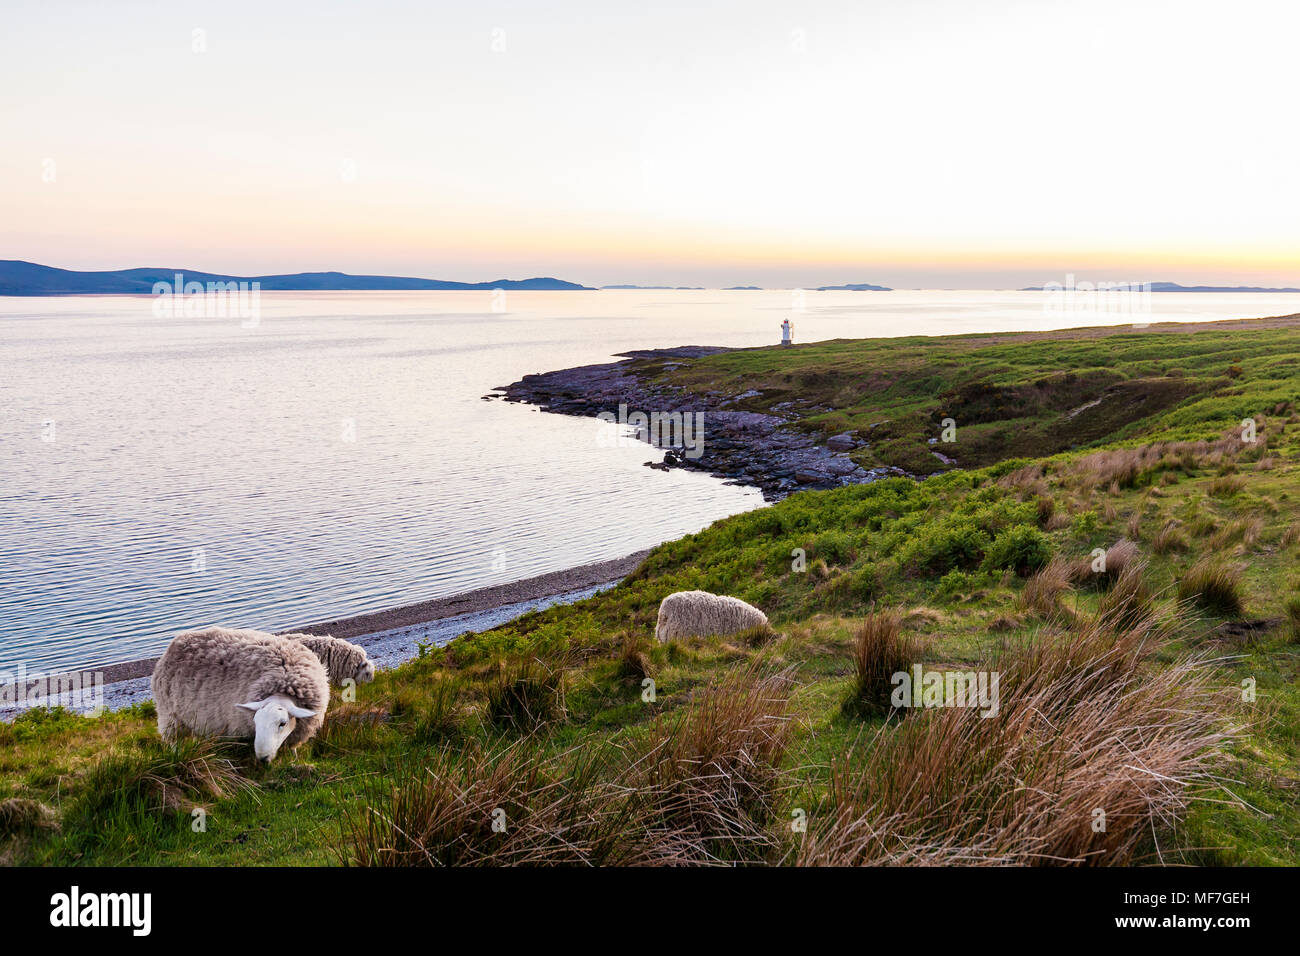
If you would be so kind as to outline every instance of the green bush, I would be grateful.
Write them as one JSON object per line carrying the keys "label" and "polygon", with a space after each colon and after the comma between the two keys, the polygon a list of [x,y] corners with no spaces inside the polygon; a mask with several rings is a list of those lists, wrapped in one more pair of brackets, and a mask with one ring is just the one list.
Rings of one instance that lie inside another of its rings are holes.
{"label": "green bush", "polygon": [[829,565],[833,566],[846,564],[852,560],[854,548],[854,538],[846,533],[838,531],[831,531],[819,536],[812,542],[812,546],[809,550],[809,558],[821,558]]}
{"label": "green bush", "polygon": [[991,584],[990,577],[983,573],[971,573],[954,569],[940,579],[937,591],[942,596],[952,596],[962,594],[969,594]]}
{"label": "green bush", "polygon": [[856,597],[863,602],[873,601],[882,596],[885,589],[885,582],[886,574],[879,564],[867,564],[858,569],[853,575],[853,589]]}
{"label": "green bush", "polygon": [[1043,568],[1052,557],[1051,544],[1046,535],[1037,528],[1029,525],[1018,525],[1007,530],[997,536],[987,550],[983,566],[988,570],[1011,569],[1023,578]]}
{"label": "green bush", "polygon": [[963,521],[933,526],[927,529],[906,548],[905,561],[908,566],[927,576],[936,577],[953,570],[973,570],[979,566],[991,541],[989,535],[981,529]]}

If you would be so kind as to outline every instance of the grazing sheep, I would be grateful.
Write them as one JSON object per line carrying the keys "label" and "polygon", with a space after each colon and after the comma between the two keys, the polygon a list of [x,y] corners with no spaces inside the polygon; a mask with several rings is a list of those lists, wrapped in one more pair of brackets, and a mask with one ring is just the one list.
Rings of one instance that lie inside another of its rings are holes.
{"label": "grazing sheep", "polygon": [[364,648],[344,640],[326,636],[295,633],[282,635],[298,641],[313,651],[325,666],[331,683],[341,684],[350,678],[360,684],[372,682],[375,676],[375,667]]}
{"label": "grazing sheep", "polygon": [[672,593],[664,598],[660,606],[655,634],[660,643],[685,637],[716,635],[723,636],[768,626],[768,619],[762,611],[737,598],[697,590]]}
{"label": "grazing sheep", "polygon": [[153,670],[151,682],[161,736],[172,739],[182,728],[198,734],[252,738],[255,755],[262,761],[271,761],[283,745],[293,748],[312,737],[321,726],[329,701],[329,682],[324,666],[312,651],[300,642],[258,631],[214,627],[176,635]]}

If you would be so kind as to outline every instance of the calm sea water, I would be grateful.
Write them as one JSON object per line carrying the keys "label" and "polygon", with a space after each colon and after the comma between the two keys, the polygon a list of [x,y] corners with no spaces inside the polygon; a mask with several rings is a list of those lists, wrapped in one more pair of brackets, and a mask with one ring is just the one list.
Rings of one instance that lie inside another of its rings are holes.
{"label": "calm sea water", "polygon": [[[747,346],[775,343],[781,319],[792,317],[797,342],[846,337],[1035,329],[1130,321],[1129,317],[1045,311],[1043,293],[949,292],[821,293],[682,291],[604,291],[535,293],[264,293],[256,329],[229,318],[155,317],[152,300],[132,297],[0,298],[0,672],[89,666],[155,655],[179,629],[216,622],[273,629],[427,599],[623,554],[700,529],[724,516],[762,505],[758,494],[700,474],[647,470],[648,447],[602,448],[593,422],[480,399],[488,390],[534,372],[602,361],[625,349],[691,344]],[[1168,294],[1154,296],[1155,320],[1231,318],[1300,312],[1300,296]]]}

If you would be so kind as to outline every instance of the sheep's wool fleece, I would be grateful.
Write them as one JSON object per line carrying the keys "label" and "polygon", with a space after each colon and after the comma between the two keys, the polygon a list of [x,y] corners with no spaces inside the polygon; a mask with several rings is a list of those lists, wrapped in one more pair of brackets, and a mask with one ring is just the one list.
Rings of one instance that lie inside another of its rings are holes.
{"label": "sheep's wool fleece", "polygon": [[330,681],[337,684],[349,678],[356,679],[359,671],[367,659],[367,652],[360,646],[341,639],[325,636],[295,633],[282,635],[299,642],[313,651],[326,668]]}
{"label": "sheep's wool fleece", "polygon": [[672,593],[661,601],[655,635],[661,643],[678,638],[715,635],[724,636],[767,625],[769,620],[762,611],[737,598],[697,590]]}
{"label": "sheep's wool fleece", "polygon": [[258,631],[216,627],[183,633],[174,638],[155,667],[151,682],[161,728],[183,727],[200,734],[227,735],[251,738],[255,736],[254,712],[237,705],[281,694],[316,712],[314,717],[298,719],[294,729],[281,746],[292,748],[313,736],[322,723],[329,703],[329,684],[326,672],[318,657],[300,642]]}

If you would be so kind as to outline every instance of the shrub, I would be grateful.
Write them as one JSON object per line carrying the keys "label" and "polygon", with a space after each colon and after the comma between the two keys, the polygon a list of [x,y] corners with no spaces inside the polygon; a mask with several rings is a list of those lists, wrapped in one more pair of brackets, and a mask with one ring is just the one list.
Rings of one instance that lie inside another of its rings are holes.
{"label": "shrub", "polygon": [[970,594],[980,588],[988,585],[990,583],[988,574],[975,573],[954,570],[943,576],[938,583],[936,591],[942,596],[951,596],[963,594]]}
{"label": "shrub", "polygon": [[1097,535],[1101,528],[1101,522],[1096,510],[1085,510],[1075,515],[1071,522],[1071,534],[1077,538],[1084,540],[1091,540]]}
{"label": "shrub", "polygon": [[1045,534],[1037,528],[1029,525],[1018,525],[1003,532],[996,537],[988,548],[983,565],[989,569],[1009,569],[1024,577],[1045,567],[1052,557],[1051,543]]}
{"label": "shrub", "polygon": [[879,564],[867,563],[853,573],[853,593],[858,600],[864,603],[874,600],[882,594],[885,584],[886,573]]}
{"label": "shrub", "polygon": [[974,570],[982,561],[990,541],[989,535],[981,529],[965,522],[956,522],[928,528],[922,535],[913,541],[907,552],[907,564],[927,576],[940,576],[952,570]]}
{"label": "shrub", "polygon": [[842,565],[851,561],[854,555],[855,539],[847,533],[836,531],[830,531],[819,536],[813,541],[808,556],[822,559],[829,565]]}

